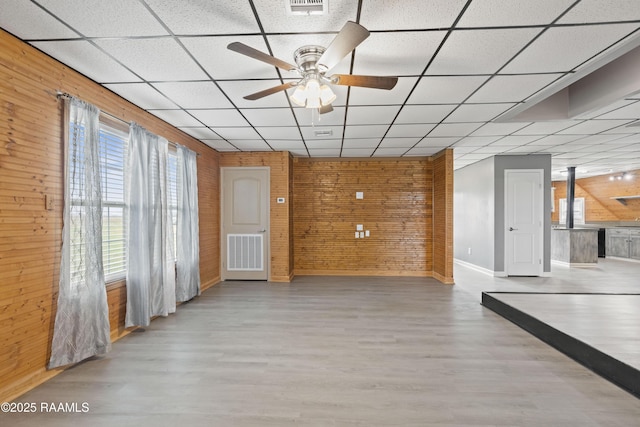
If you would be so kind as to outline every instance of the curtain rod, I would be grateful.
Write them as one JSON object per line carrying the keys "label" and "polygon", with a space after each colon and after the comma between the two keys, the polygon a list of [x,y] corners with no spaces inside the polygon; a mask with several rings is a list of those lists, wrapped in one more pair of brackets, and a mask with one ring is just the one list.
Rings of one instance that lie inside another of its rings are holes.
{"label": "curtain rod", "polygon": [[[130,123],[110,113],[100,110],[100,114],[103,114],[115,120],[119,121],[128,126],[130,125]],[[79,99],[70,94],[65,92],[58,91],[56,92],[57,98],[65,98],[69,99],[74,98]],[[171,141],[168,141],[169,144],[177,148],[179,144],[176,143]],[[200,154],[200,153],[196,152],[196,154],[199,158]]]}

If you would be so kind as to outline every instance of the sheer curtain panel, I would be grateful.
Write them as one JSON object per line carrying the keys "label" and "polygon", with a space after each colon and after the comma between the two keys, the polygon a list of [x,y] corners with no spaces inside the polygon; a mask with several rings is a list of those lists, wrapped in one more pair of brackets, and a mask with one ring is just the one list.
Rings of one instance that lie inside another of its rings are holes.
{"label": "sheer curtain panel", "polygon": [[197,172],[197,157],[196,153],[183,146],[178,146],[177,150],[178,170],[178,199],[177,236],[176,248],[177,256],[176,266],[177,270],[176,297],[180,302],[189,300],[200,294],[199,257],[199,226]]}
{"label": "sheer curtain panel", "polygon": [[49,369],[78,362],[89,357],[106,353],[110,348],[110,331],[107,298],[102,260],[102,209],[101,176],[99,156],[99,109],[76,98],[65,99],[65,127],[69,133],[65,143],[65,185],[64,216],[58,302],[53,335]]}
{"label": "sheer curtain panel", "polygon": [[152,316],[164,316],[176,311],[175,260],[173,253],[173,230],[168,202],[167,164],[168,160],[168,140],[153,134],[133,122],[130,127],[130,133],[128,159],[126,171],[126,192],[125,199],[128,210],[128,234],[127,271],[126,275],[127,299],[125,326],[148,326]]}

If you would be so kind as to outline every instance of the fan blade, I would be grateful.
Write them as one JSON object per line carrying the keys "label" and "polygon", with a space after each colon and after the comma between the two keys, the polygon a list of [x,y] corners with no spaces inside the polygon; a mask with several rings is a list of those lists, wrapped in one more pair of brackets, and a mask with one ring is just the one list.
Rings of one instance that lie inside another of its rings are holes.
{"label": "fan blade", "polygon": [[244,99],[251,100],[256,100],[275,93],[288,89],[297,85],[297,82],[290,82],[261,91],[245,96],[244,95]]}
{"label": "fan blade", "polygon": [[361,25],[351,21],[347,22],[336,36],[317,62],[318,65],[323,72],[331,69],[337,65],[342,59],[352,51],[363,41],[370,35],[369,31]]}
{"label": "fan blade", "polygon": [[331,104],[328,105],[322,106],[321,106],[319,110],[319,113],[322,114],[328,113],[333,111],[333,108]]}
{"label": "fan blade", "polygon": [[297,69],[296,66],[279,59],[255,49],[249,46],[239,42],[232,42],[227,47],[228,49],[239,53],[255,59],[259,60],[287,71],[292,71]]}
{"label": "fan blade", "polygon": [[365,87],[389,90],[394,88],[399,78],[395,77],[371,76],[337,74],[330,77],[332,83],[339,85]]}

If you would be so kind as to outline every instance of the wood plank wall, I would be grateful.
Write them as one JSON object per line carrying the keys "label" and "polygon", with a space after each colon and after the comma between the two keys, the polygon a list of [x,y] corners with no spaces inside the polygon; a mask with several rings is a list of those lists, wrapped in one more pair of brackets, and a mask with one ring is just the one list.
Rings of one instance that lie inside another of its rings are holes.
{"label": "wood plank wall", "polygon": [[453,273],[453,158],[453,149],[446,149],[434,156],[433,163],[433,226],[433,276],[443,283],[454,284]]}
{"label": "wood plank wall", "polygon": [[[291,170],[292,161],[289,152],[226,152],[220,154],[220,167],[237,167],[262,166],[270,168],[270,262],[269,282],[289,282],[293,279],[292,260],[293,248],[291,244],[291,230],[292,226],[291,213],[291,185],[292,181]],[[277,197],[285,197],[285,204],[276,203]]]}
{"label": "wood plank wall", "polygon": [[[636,218],[640,218],[640,199],[629,199],[626,206],[611,197],[618,196],[625,196],[640,195],[640,170],[627,171],[632,176],[632,180],[609,180],[610,176],[616,176],[620,174],[604,175],[576,180],[575,197],[585,197],[586,222],[606,222],[635,221]],[[559,199],[566,198],[566,181],[555,181],[551,184],[555,189],[554,198],[555,210],[552,214],[552,221],[559,221]]]}
{"label": "wood plank wall", "polygon": [[[201,260],[201,280],[204,288],[219,282],[219,161],[217,152],[173,127],[127,102],[118,96],[1,30],[0,31],[0,341],[0,401],[7,401],[56,374],[60,370],[46,371],[58,290],[63,200],[62,102],[55,97],[58,90],[72,94],[127,122],[135,121],[151,131],[199,152],[198,164]],[[108,300],[113,338],[124,334],[124,308],[127,300],[124,282],[108,285]],[[45,205],[45,198],[52,203],[49,210]]]}
{"label": "wood plank wall", "polygon": [[[294,181],[294,263],[296,275],[357,275],[430,276],[432,269],[432,162],[427,158],[391,159],[315,159],[295,158],[293,167]],[[365,230],[370,230],[370,238],[355,239],[356,224],[362,224]],[[356,192],[364,192],[363,200],[356,200]]]}

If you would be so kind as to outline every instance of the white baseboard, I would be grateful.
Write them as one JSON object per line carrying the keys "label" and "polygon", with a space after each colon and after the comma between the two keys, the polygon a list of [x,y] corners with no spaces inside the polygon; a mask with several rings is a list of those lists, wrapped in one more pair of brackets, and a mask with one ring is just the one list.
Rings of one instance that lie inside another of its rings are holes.
{"label": "white baseboard", "polygon": [[494,276],[494,271],[476,265],[459,259],[454,258],[454,262],[462,266],[479,272],[490,276]]}

